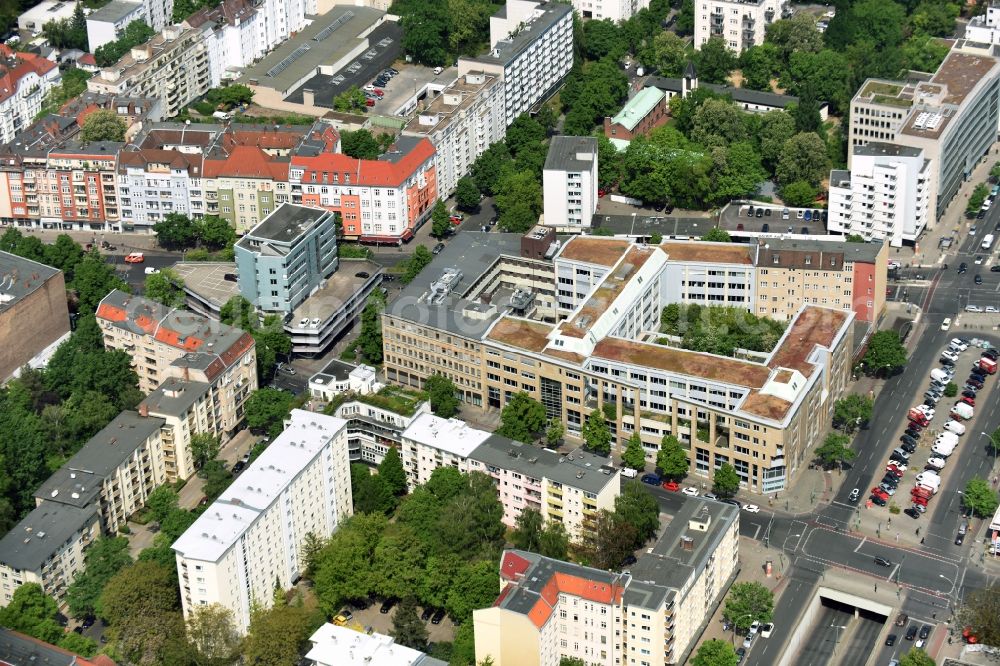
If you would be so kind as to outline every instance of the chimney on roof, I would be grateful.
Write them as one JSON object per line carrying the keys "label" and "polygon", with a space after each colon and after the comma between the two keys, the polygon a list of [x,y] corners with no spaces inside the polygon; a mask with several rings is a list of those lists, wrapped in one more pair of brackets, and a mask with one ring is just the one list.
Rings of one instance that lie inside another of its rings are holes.
{"label": "chimney on roof", "polygon": [[694,538],[684,535],[680,540],[680,546],[683,550],[688,551],[692,551],[694,546]]}
{"label": "chimney on roof", "polygon": [[138,412],[141,417],[148,417],[148,405],[141,403],[138,408]]}

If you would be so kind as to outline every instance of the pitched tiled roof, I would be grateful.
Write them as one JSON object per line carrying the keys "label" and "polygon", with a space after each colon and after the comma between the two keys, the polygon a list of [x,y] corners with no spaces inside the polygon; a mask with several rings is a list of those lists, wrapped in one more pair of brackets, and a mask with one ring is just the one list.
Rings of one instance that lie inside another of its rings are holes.
{"label": "pitched tiled roof", "polygon": [[204,165],[204,177],[209,178],[227,177],[260,178],[283,181],[287,181],[289,164],[287,158],[273,157],[257,146],[237,145],[222,159],[206,157]]}
{"label": "pitched tiled roof", "polygon": [[[341,173],[349,174],[351,184],[363,186],[376,186],[397,187],[406,182],[421,165],[434,157],[434,147],[428,139],[422,138],[413,141],[411,137],[400,137],[399,141],[391,147],[390,151],[377,160],[356,159],[341,153],[324,152],[314,156],[294,155],[291,159],[292,165],[304,167],[306,171]],[[400,152],[392,152],[396,148]]]}
{"label": "pitched tiled roof", "polygon": [[16,53],[5,45],[0,44],[0,93],[0,102],[5,101],[18,92],[18,87],[21,79],[28,74],[34,73],[41,77],[57,67],[56,63],[33,53],[21,52]]}

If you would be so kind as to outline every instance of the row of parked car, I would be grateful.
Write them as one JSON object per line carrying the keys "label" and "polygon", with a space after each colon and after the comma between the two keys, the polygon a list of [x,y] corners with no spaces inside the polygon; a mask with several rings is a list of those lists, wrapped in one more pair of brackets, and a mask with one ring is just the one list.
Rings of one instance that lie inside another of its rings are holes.
{"label": "row of parked car", "polygon": [[[919,648],[923,648],[925,643],[932,631],[931,625],[925,624],[918,628],[916,624],[910,624],[905,632],[904,639],[911,641],[915,641],[915,647]],[[895,625],[901,627],[906,625],[909,619],[907,613],[901,613],[896,617]],[[891,633],[886,637],[885,646],[894,646],[898,637],[896,633]]]}
{"label": "row of parked car", "polygon": [[377,76],[372,83],[365,86],[364,91],[366,98],[366,106],[371,107],[384,96],[384,92],[382,88],[386,87],[390,80],[399,73],[396,69],[390,67]]}

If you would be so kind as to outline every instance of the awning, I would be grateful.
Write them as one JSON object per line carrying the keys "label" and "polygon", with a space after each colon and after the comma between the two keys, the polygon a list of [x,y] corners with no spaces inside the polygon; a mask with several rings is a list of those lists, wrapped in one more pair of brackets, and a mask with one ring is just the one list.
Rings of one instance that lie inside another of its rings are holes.
{"label": "awning", "polygon": [[383,244],[398,245],[402,242],[399,237],[391,236],[365,235],[359,236],[359,242],[364,243],[378,243]]}
{"label": "awning", "polygon": [[406,241],[411,240],[414,236],[413,230],[408,228],[403,233],[401,236],[402,241]]}

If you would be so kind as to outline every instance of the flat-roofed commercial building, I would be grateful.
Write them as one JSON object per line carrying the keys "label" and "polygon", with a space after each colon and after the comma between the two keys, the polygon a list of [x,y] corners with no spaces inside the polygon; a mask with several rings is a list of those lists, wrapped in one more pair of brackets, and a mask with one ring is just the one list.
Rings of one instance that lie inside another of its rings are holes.
{"label": "flat-roofed commercial building", "polygon": [[506,5],[490,18],[490,50],[478,56],[458,58],[459,77],[476,70],[500,76],[504,84],[504,108],[505,126],[509,126],[516,118],[550,96],[573,67],[572,22],[573,7],[568,4],[527,0],[507,0]]}
{"label": "flat-roofed commercial building", "polygon": [[[1000,107],[1000,59],[994,54],[992,45],[977,44],[965,39],[955,41],[950,52],[930,78],[918,77],[904,81],[867,80],[851,100],[848,163],[851,174],[855,173],[854,162],[857,149],[871,142],[885,142],[918,150],[927,163],[922,176],[919,163],[909,167],[906,181],[898,182],[896,192],[878,190],[877,208],[868,209],[874,216],[866,220],[877,223],[874,214],[897,202],[908,205],[908,197],[927,196],[925,228],[933,228],[948,205],[996,140]],[[914,206],[904,225],[917,226],[918,207]],[[857,172],[859,179],[869,179],[870,169],[862,164]],[[887,182],[892,175],[882,170],[882,179]]]}
{"label": "flat-roofed commercial building", "polygon": [[589,664],[634,666],[681,663],[690,653],[702,626],[708,621],[738,570],[739,508],[713,501],[697,499],[685,503],[655,544],[625,573],[608,572],[516,550],[505,551],[500,562],[500,587],[498,600],[492,607],[473,611],[477,660],[492,659],[497,666],[557,666],[563,658],[577,658]]}
{"label": "flat-roofed commercial building", "polygon": [[[781,491],[827,425],[834,401],[844,392],[849,376],[855,314],[849,301],[838,308],[816,304],[799,294],[799,306],[773,351],[746,360],[684,350],[657,343],[661,310],[672,301],[735,304],[754,312],[758,251],[752,246],[665,243],[661,246],[636,245],[621,239],[578,237],[564,243],[552,261],[531,259],[538,272],[517,299],[505,298],[504,290],[479,288],[483,277],[509,260],[501,253],[484,254],[471,234],[464,234],[466,246],[452,243],[425,272],[437,276],[435,265],[448,266],[439,281],[410,284],[386,309],[383,326],[387,379],[419,387],[427,376],[439,372],[452,376],[467,402],[501,410],[515,393],[526,392],[544,405],[548,417],[562,421],[571,437],[579,437],[586,416],[607,405],[614,440],[620,444],[639,432],[651,461],[664,435],[672,434],[689,447],[693,473],[709,478],[723,463],[733,464],[746,487],[757,492]],[[716,285],[696,285],[709,270],[724,270],[727,276]],[[543,307],[549,295],[540,292],[557,280],[558,308]],[[710,269],[711,252],[717,251],[721,268]],[[807,267],[804,253],[791,267]],[[677,293],[676,278],[687,275],[686,282]],[[503,241],[491,234],[494,247]]]}
{"label": "flat-roofed commercial building", "polygon": [[301,410],[293,410],[284,430],[172,546],[176,556],[183,612],[188,618],[196,607],[217,603],[232,611],[236,628],[243,634],[248,630],[252,610],[257,606],[270,607],[276,586],[286,591],[298,581],[304,570],[301,549],[308,534],[326,538],[353,512],[345,420]]}
{"label": "flat-roofed commercial building", "polygon": [[244,418],[245,402],[258,385],[257,378],[255,342],[249,333],[201,315],[178,309],[171,309],[151,300],[114,290],[105,297],[98,306],[97,321],[103,332],[105,347],[123,350],[130,355],[139,378],[139,389],[148,394],[169,377],[205,382],[211,386],[214,411],[223,433],[232,434]]}
{"label": "flat-roofed commercial building", "polygon": [[69,335],[69,317],[63,273],[55,268],[5,252],[0,252],[0,385],[26,365],[42,365],[50,352]]}

